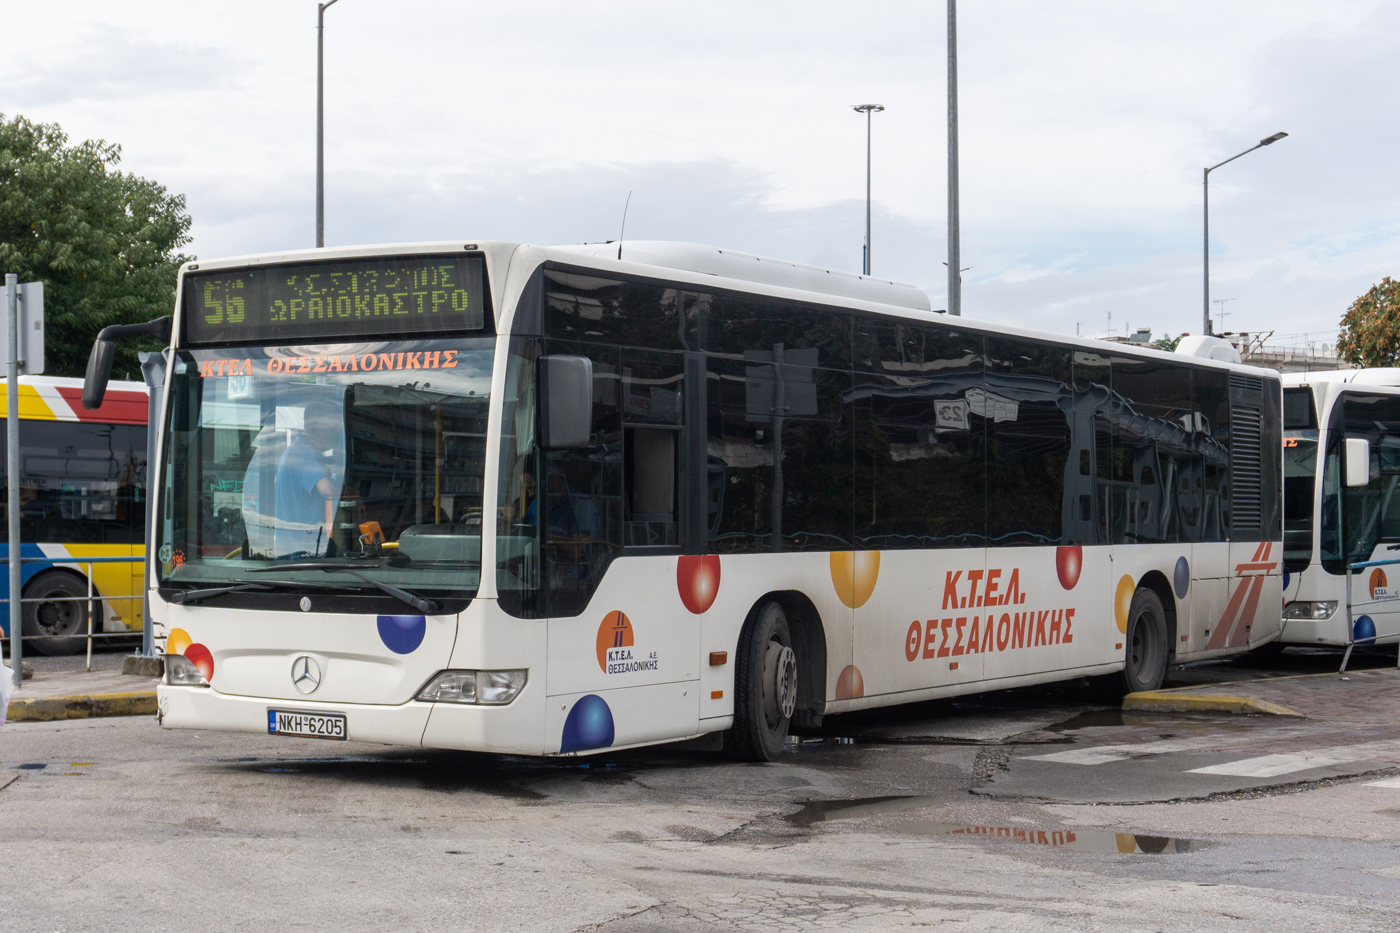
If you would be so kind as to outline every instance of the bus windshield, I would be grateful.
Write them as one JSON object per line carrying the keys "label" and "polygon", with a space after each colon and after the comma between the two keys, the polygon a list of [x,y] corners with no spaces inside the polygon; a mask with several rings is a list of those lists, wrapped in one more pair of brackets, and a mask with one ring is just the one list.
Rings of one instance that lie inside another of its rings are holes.
{"label": "bus windshield", "polygon": [[[471,598],[479,586],[482,487],[493,340],[460,338],[315,346],[245,347],[178,351],[174,359],[166,451],[166,479],[158,537],[161,586],[179,589],[304,582],[357,589],[365,577],[428,598]],[[360,575],[323,572],[340,566]]]}

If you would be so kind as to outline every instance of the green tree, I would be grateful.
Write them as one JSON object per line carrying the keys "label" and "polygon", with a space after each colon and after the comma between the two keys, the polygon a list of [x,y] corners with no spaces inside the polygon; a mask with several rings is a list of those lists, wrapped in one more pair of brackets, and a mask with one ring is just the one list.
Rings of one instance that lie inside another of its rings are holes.
{"label": "green tree", "polygon": [[[82,376],[95,334],[109,324],[143,322],[172,312],[178,267],[193,257],[176,252],[189,242],[190,220],[183,195],[171,195],[156,182],[116,170],[121,154],[120,145],[92,139],[73,146],[57,124],[37,124],[19,115],[8,121],[0,113],[0,272],[17,274],[19,280],[45,283],[46,374]],[[140,378],[136,350],[155,348],[155,341],[120,343],[113,370],[115,376]]]}
{"label": "green tree", "polygon": [[1165,336],[1151,342],[1150,347],[1166,352],[1174,352],[1180,341],[1187,334],[1182,334],[1175,337]]}
{"label": "green tree", "polygon": [[1356,367],[1389,367],[1400,365],[1400,283],[1387,277],[1351,304],[1341,320],[1341,331],[1337,344],[1337,352],[1346,360]]}

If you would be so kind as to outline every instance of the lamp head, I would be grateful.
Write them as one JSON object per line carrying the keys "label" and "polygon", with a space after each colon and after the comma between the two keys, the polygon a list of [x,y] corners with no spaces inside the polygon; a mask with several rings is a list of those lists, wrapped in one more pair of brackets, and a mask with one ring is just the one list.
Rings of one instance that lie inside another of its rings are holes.
{"label": "lamp head", "polygon": [[1284,132],[1279,132],[1260,140],[1259,145],[1263,146],[1267,146],[1288,136],[1288,133]]}
{"label": "lamp head", "polygon": [[866,113],[883,111],[886,108],[882,105],[876,104],[864,104],[860,105],[853,105],[853,110]]}

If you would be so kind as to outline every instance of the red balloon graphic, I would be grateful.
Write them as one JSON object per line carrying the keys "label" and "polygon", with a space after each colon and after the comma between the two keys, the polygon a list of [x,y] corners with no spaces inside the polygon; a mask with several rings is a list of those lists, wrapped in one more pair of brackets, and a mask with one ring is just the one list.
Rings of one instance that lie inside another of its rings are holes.
{"label": "red balloon graphic", "polygon": [[1082,546],[1064,546],[1057,548],[1056,557],[1056,567],[1059,581],[1064,589],[1069,590],[1076,586],[1082,569]]}
{"label": "red balloon graphic", "polygon": [[184,656],[196,666],[207,681],[212,681],[214,670],[214,662],[211,651],[203,644],[195,643],[188,646],[184,652]]}
{"label": "red balloon graphic", "polygon": [[698,614],[707,611],[716,599],[720,582],[720,561],[717,555],[683,556],[679,558],[677,569],[677,584],[680,597],[684,605],[690,612]]}

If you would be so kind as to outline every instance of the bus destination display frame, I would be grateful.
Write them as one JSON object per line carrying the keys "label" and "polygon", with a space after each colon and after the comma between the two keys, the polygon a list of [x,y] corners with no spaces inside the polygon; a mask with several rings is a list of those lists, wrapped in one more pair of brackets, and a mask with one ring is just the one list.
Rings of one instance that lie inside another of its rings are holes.
{"label": "bus destination display frame", "polygon": [[484,256],[479,251],[312,261],[186,273],[183,285],[183,343],[188,346],[322,342],[331,338],[385,337],[447,333],[493,334]]}

